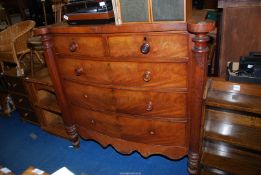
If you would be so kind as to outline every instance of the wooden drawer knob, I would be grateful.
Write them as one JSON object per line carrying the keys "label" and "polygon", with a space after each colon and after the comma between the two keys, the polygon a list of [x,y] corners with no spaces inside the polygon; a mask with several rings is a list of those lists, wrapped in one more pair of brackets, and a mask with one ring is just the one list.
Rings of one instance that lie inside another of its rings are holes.
{"label": "wooden drawer knob", "polygon": [[26,117],[30,114],[26,112],[26,113],[23,114],[24,117]]}
{"label": "wooden drawer knob", "polygon": [[150,50],[150,46],[148,42],[144,42],[141,46],[140,48],[140,52],[143,54],[148,54]]}
{"label": "wooden drawer knob", "polygon": [[83,68],[81,67],[79,67],[74,70],[75,71],[75,75],[78,76],[80,76],[83,72]]}
{"label": "wooden drawer knob", "polygon": [[69,49],[71,52],[75,52],[77,50],[78,46],[79,45],[75,42],[72,42],[69,47]]}
{"label": "wooden drawer knob", "polygon": [[146,106],[146,111],[152,111],[153,110],[153,106],[152,101],[149,101]]}
{"label": "wooden drawer knob", "polygon": [[23,102],[23,98],[20,98],[18,101],[19,103]]}
{"label": "wooden drawer knob", "polygon": [[143,76],[143,80],[146,82],[149,82],[151,80],[152,76],[151,72],[149,71],[145,71]]}
{"label": "wooden drawer knob", "polygon": [[95,120],[92,119],[91,122],[92,126],[93,125],[95,124]]}
{"label": "wooden drawer knob", "polygon": [[155,131],[152,130],[150,131],[149,132],[150,135],[155,135]]}
{"label": "wooden drawer knob", "polygon": [[14,82],[13,87],[16,87],[18,85],[15,83]]}

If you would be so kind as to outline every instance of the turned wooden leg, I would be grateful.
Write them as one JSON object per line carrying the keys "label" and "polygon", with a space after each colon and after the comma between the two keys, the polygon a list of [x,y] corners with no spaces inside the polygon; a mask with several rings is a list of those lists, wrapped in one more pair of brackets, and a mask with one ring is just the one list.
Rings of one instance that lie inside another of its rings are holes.
{"label": "turned wooden leg", "polygon": [[207,61],[208,51],[207,42],[209,39],[207,33],[213,30],[215,26],[214,22],[207,21],[199,22],[195,22],[191,21],[188,25],[189,32],[194,34],[194,36],[191,36],[194,43],[192,47],[192,67],[191,72],[194,77],[191,77],[191,83],[190,85],[191,89],[189,93],[191,99],[190,106],[190,121],[191,125],[190,129],[189,150],[188,170],[189,174],[194,175],[199,174],[199,164],[200,158],[199,153],[201,149],[201,144],[202,140],[201,135],[201,127],[203,111],[202,112],[203,100],[203,95],[204,91],[205,83],[207,79]]}
{"label": "turned wooden leg", "polygon": [[199,169],[199,155],[198,153],[194,153],[190,152],[188,156],[189,157],[188,164],[188,171],[190,175],[196,175],[198,173]]}
{"label": "turned wooden leg", "polygon": [[76,130],[76,126],[74,125],[70,125],[72,126],[67,126],[65,127],[66,131],[68,134],[71,142],[74,148],[79,148],[80,146],[80,141],[79,136]]}

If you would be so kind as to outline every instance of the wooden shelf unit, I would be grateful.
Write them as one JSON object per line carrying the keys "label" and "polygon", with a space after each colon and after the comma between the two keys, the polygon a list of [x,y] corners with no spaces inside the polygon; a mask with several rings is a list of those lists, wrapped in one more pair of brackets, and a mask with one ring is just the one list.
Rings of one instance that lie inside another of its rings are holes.
{"label": "wooden shelf unit", "polygon": [[244,174],[252,175],[259,174],[261,171],[260,163],[261,157],[261,134],[261,98],[260,85],[241,83],[234,83],[226,81],[220,78],[213,78],[209,84],[210,84],[206,98],[206,105],[203,131],[203,143],[201,163],[202,167],[201,174],[229,174],[246,175]]}
{"label": "wooden shelf unit", "polygon": [[25,83],[26,87],[30,93],[29,98],[36,110],[36,114],[37,114],[40,120],[40,122],[41,128],[50,133],[64,138],[68,138],[61,116],[61,110],[57,102],[56,96],[55,92],[53,88],[52,82],[49,76],[48,69],[46,68],[42,68],[41,70],[37,71],[33,77],[29,77],[25,78]]}

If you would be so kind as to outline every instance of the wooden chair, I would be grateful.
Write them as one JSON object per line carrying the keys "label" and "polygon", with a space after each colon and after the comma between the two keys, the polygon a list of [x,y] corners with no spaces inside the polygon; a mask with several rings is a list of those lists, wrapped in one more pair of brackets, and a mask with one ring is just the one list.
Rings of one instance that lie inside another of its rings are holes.
{"label": "wooden chair", "polygon": [[17,76],[21,76],[24,74],[20,62],[21,58],[26,54],[31,52],[27,45],[28,40],[32,35],[32,30],[35,26],[35,22],[31,20],[27,20],[15,24],[10,26],[4,30],[0,32],[0,61],[2,69],[3,72],[4,70],[4,64],[2,63],[6,62],[15,63],[17,66]]}

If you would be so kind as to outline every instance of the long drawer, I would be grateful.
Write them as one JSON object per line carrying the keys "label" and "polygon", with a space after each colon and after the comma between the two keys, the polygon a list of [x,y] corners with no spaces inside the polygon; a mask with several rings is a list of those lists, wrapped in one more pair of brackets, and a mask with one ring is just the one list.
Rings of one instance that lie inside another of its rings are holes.
{"label": "long drawer", "polygon": [[159,89],[166,88],[188,88],[188,76],[187,63],[156,63],[158,64],[150,63],[121,62],[95,61],[84,60],[74,59],[57,59],[59,72],[63,78],[73,79],[75,80],[108,85],[122,86],[135,87],[154,87]]}
{"label": "long drawer", "polygon": [[175,146],[184,147],[188,144],[186,142],[187,130],[187,121],[174,122],[168,121],[146,119],[137,117],[131,117],[120,115],[115,113],[111,114],[100,112],[93,111],[74,106],[72,106],[72,114],[75,122],[77,126],[86,128],[111,137],[114,138],[118,138],[129,141],[153,145]]}
{"label": "long drawer", "polygon": [[181,118],[186,117],[186,104],[187,98],[186,93],[170,93],[160,92],[140,91],[136,91],[98,87],[80,84],[64,80],[65,91],[67,95],[67,99],[72,103],[89,109],[98,110],[117,112],[135,115],[152,116],[171,118],[175,118],[176,117]]}
{"label": "long drawer", "polygon": [[59,54],[64,54],[72,56],[77,56],[98,57],[98,58],[106,56],[121,58],[136,57],[148,57],[146,58],[155,57],[161,58],[164,57],[188,57],[188,35],[185,33],[159,33],[155,32],[153,33],[148,33],[116,34],[90,35],[57,35],[53,36],[53,40],[55,48],[55,52]]}

